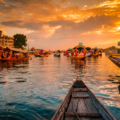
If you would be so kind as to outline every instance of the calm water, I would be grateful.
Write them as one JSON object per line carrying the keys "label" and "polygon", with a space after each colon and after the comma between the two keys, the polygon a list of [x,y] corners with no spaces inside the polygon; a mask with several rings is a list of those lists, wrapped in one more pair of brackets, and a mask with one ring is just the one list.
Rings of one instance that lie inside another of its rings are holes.
{"label": "calm water", "polygon": [[120,120],[120,95],[118,89],[120,78],[120,69],[115,65],[104,55],[101,57],[93,58],[89,58],[85,61],[71,61],[70,59],[63,55],[59,58],[55,57],[51,55],[45,58],[35,58],[33,55],[33,59],[28,61],[15,63],[0,63],[0,120],[50,120],[54,114],[64,98],[76,77],[79,74],[84,81],[100,100],[105,106],[113,115],[117,120]]}

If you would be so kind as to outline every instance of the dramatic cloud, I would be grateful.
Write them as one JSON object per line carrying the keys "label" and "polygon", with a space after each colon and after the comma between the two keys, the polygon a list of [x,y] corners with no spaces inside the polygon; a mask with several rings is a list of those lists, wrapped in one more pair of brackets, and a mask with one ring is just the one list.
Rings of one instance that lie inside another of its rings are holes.
{"label": "dramatic cloud", "polygon": [[[32,46],[39,47],[38,43],[42,43],[43,47],[42,48],[46,47],[45,50],[49,46],[51,50],[52,49],[55,49],[59,47],[59,49],[65,49],[70,46],[78,44],[80,41],[93,47],[95,46],[93,42],[97,45],[101,47],[102,44],[104,46],[103,47],[111,45],[116,42],[119,41],[120,27],[120,0],[108,0],[110,1],[102,0],[88,0],[84,1],[78,0],[57,0],[59,1],[53,0],[0,0],[0,29],[4,31],[5,34],[11,35],[15,34],[19,32],[27,35],[27,36],[29,40],[28,42],[32,48]],[[10,28],[11,28],[12,32],[10,32]],[[47,46],[46,43],[50,44]]]}

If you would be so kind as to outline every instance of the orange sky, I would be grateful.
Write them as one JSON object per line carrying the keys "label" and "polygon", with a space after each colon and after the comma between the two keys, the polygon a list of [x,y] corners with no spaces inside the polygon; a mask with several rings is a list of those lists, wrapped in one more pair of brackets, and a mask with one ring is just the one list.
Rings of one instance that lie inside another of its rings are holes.
{"label": "orange sky", "polygon": [[76,46],[80,42],[84,42],[82,43],[86,46],[95,47],[95,46],[103,48],[114,45],[117,46],[117,42],[120,41],[120,0],[107,0],[109,1],[103,0],[0,0],[0,28],[3,32],[3,33],[7,35],[12,36],[17,33],[21,33],[26,35],[28,39],[28,43],[30,47],[42,48],[47,50],[66,49]]}

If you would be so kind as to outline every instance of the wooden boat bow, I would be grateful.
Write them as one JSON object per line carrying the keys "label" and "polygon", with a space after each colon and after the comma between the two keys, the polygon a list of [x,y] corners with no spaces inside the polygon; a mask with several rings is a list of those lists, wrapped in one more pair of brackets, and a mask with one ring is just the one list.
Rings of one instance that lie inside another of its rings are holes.
{"label": "wooden boat bow", "polygon": [[112,115],[95,96],[90,90],[84,83],[82,80],[78,79],[77,79],[71,87],[62,103],[57,111],[53,117],[52,120],[115,120],[115,119]]}

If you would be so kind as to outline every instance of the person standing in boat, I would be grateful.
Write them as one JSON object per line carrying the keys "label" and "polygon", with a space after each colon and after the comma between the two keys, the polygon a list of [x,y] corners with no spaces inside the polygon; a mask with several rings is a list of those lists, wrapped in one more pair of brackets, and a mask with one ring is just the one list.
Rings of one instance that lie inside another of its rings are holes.
{"label": "person standing in boat", "polygon": [[84,56],[84,54],[82,50],[80,53],[80,56]]}
{"label": "person standing in boat", "polygon": [[8,59],[10,57],[10,53],[8,51],[7,56]]}

